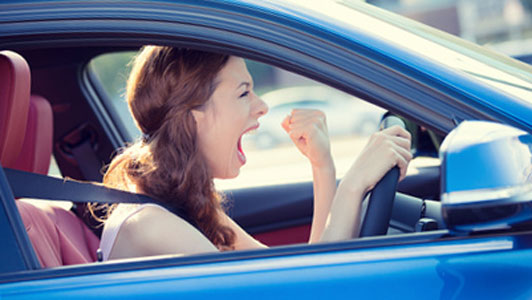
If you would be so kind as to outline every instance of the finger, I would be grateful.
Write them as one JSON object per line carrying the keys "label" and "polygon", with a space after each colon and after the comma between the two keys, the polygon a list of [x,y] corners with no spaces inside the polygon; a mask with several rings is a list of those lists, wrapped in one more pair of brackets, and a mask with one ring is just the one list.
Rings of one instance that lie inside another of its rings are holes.
{"label": "finger", "polygon": [[408,131],[401,127],[397,125],[390,127],[383,130],[381,131],[384,133],[388,135],[394,136],[398,136],[411,140],[411,135]]}
{"label": "finger", "polygon": [[308,121],[300,123],[290,125],[290,131],[296,131],[300,132],[305,133],[306,136],[314,136],[317,132],[322,132],[326,133],[326,131],[324,128],[322,123],[318,122],[315,120],[308,120]]}
{"label": "finger", "polygon": [[324,113],[321,110],[312,108],[295,108],[291,110],[293,111],[291,112],[296,113]]}
{"label": "finger", "polygon": [[[412,154],[410,150],[410,148],[406,148],[392,140],[391,141],[391,137],[389,141],[388,139],[385,143],[387,143],[389,148],[391,149],[396,153],[399,155],[401,155],[408,163],[412,158]],[[401,139],[405,140],[402,138],[401,138]]]}
{"label": "finger", "polygon": [[290,121],[291,115],[287,115],[284,119],[281,124],[282,128],[288,133],[289,133],[290,127],[289,129],[290,123]]}
{"label": "finger", "polygon": [[291,135],[306,136],[307,136],[311,129],[310,130],[309,125],[305,124],[293,124],[289,125],[289,132]]}
{"label": "finger", "polygon": [[292,140],[296,143],[300,142],[307,141],[307,137],[308,137],[304,131],[294,130],[296,131],[290,131],[289,135]]}
{"label": "finger", "polygon": [[298,122],[298,121],[310,118],[317,118],[324,119],[325,115],[322,111],[318,110],[309,110],[296,109],[292,110],[292,122]]}
{"label": "finger", "polygon": [[290,124],[296,124],[310,122],[318,123],[324,125],[322,126],[326,126],[326,118],[325,114],[320,111],[312,111],[314,112],[306,113],[294,113],[291,118],[290,120]]}
{"label": "finger", "polygon": [[289,127],[291,130],[297,128],[301,128],[314,126],[323,127],[323,122],[322,122],[318,119],[314,118],[311,118],[302,120],[299,121],[290,123]]}
{"label": "finger", "polygon": [[305,124],[294,125],[292,124],[290,128],[290,132],[293,133],[293,136],[297,136],[299,138],[303,138],[306,140],[313,139],[317,136],[321,134],[325,134],[326,136],[326,132],[320,127],[320,125],[313,122],[303,123]]}
{"label": "finger", "polygon": [[397,151],[393,150],[395,151],[396,159],[395,164],[399,167],[400,173],[399,181],[405,178],[407,170],[408,165],[408,161]]}
{"label": "finger", "polygon": [[307,131],[308,133],[315,132],[320,132],[327,133],[327,129],[326,124],[322,124],[324,123],[316,120],[311,119],[309,120],[298,123],[291,124],[289,128],[291,130],[295,130],[295,129]]}
{"label": "finger", "polygon": [[411,147],[411,141],[403,137],[399,136],[391,136],[393,137],[389,137],[389,138],[393,143],[406,150],[410,151]]}
{"label": "finger", "polygon": [[324,117],[315,115],[300,115],[296,116],[294,115],[290,121],[290,124],[295,124],[312,121],[312,122],[324,124],[325,122],[323,121],[325,121]]}
{"label": "finger", "polygon": [[409,163],[411,160],[413,156],[411,152],[406,150],[403,148],[397,147],[396,149],[395,147],[396,154],[400,156],[397,161],[397,163],[401,170],[401,175],[400,180],[401,180],[406,177],[406,175],[408,168]]}
{"label": "finger", "polygon": [[410,162],[413,156],[411,152],[405,149],[400,147],[396,147],[394,150],[408,163]]}

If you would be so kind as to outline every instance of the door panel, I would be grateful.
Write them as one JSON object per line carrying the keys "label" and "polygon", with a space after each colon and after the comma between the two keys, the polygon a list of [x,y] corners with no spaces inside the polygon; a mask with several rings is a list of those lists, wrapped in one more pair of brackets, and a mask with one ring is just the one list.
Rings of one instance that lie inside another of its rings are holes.
{"label": "door panel", "polygon": [[311,225],[310,224],[306,225],[296,226],[255,234],[252,236],[264,244],[270,246],[276,246],[292,244],[299,243],[307,243],[309,239],[310,235]]}
{"label": "door panel", "polygon": [[402,181],[398,185],[398,191],[407,194],[421,198],[426,199],[439,200],[440,196],[440,165],[436,166],[420,167],[413,170],[412,163],[409,167],[409,170],[412,174],[408,176]]}
{"label": "door panel", "polygon": [[249,233],[254,234],[269,232],[281,229],[310,224],[312,219],[313,197],[312,182],[301,183],[234,190],[226,193],[230,204],[229,215]]}
{"label": "door panel", "polygon": [[[233,190],[226,193],[229,201],[229,215],[249,233],[267,245],[272,246],[307,242],[310,234],[310,225],[312,220],[313,200],[312,182],[301,183]],[[392,215],[391,226],[400,232],[412,232],[424,209],[422,198],[412,197],[402,193],[398,193],[394,202],[394,207]],[[408,185],[403,185],[404,189],[410,192],[428,181],[434,182],[436,170],[439,178],[439,170],[432,169],[432,175],[426,178],[418,174],[404,178]],[[429,187],[425,193],[430,194],[433,189]]]}
{"label": "door panel", "polygon": [[[54,270],[42,270],[40,279],[4,283],[0,285],[1,299],[56,299],[60,298],[101,299],[103,294],[108,299],[193,299],[212,298],[212,294],[223,298],[240,299],[249,299],[251,295],[261,298],[292,299],[341,298],[412,299],[483,299],[530,298],[532,291],[530,284],[532,253],[524,241],[530,239],[530,233],[520,236],[500,236],[424,241],[405,240],[399,245],[391,245],[372,248],[357,246],[361,241],[350,244],[354,249],[319,251],[317,246],[306,253],[287,255],[266,255],[262,257],[177,265],[172,261],[185,258],[167,259],[162,267],[127,268],[136,262],[106,263],[91,266],[91,272],[81,272],[82,268],[67,270],[73,274],[53,276]],[[101,271],[114,265],[123,269]],[[259,250],[266,254],[276,250]]]}

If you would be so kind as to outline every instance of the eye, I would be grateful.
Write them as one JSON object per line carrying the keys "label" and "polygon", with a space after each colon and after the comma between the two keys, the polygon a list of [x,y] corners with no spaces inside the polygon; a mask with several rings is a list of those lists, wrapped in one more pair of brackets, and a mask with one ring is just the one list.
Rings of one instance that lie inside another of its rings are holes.
{"label": "eye", "polygon": [[246,91],[240,95],[240,99],[241,98],[245,97],[249,95],[249,91]]}

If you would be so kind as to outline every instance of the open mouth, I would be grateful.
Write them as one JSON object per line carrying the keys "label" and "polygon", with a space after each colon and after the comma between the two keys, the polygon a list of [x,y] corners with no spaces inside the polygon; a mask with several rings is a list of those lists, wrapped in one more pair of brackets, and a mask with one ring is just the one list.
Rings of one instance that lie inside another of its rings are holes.
{"label": "open mouth", "polygon": [[242,164],[245,164],[247,159],[246,158],[245,154],[242,147],[242,138],[245,134],[255,130],[259,127],[259,124],[257,124],[245,130],[241,135],[238,140],[237,145],[237,155],[239,159]]}

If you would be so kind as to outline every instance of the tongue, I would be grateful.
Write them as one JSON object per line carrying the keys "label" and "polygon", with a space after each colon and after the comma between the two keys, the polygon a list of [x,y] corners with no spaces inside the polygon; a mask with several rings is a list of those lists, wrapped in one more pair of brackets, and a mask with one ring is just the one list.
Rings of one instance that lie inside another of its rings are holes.
{"label": "tongue", "polygon": [[245,164],[246,162],[246,157],[242,149],[241,141],[241,137],[238,141],[238,146],[237,144],[238,152],[237,150],[238,157],[242,164]]}

